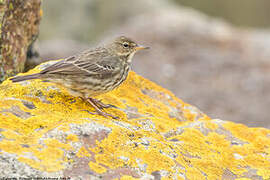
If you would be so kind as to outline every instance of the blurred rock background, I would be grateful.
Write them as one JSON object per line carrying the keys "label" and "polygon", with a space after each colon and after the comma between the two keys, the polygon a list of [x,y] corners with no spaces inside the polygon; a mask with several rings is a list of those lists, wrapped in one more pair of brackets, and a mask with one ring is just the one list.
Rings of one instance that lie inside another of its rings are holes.
{"label": "blurred rock background", "polygon": [[270,114],[268,110],[270,106],[270,34],[267,29],[270,25],[269,17],[270,1],[266,0],[257,1],[251,0],[202,1],[192,0],[176,0],[172,1],[164,0],[82,0],[78,1],[70,0],[45,0],[43,4],[43,18],[41,22],[39,38],[36,45],[41,57],[34,60],[35,64],[47,60],[63,58],[88,48],[105,39],[118,35],[126,35],[132,37],[142,44],[152,46],[151,50],[136,54],[133,64],[133,70],[145,77],[173,91],[178,97],[191,104],[196,106],[213,118],[218,118],[230,120],[252,126],[261,126],[270,128]]}

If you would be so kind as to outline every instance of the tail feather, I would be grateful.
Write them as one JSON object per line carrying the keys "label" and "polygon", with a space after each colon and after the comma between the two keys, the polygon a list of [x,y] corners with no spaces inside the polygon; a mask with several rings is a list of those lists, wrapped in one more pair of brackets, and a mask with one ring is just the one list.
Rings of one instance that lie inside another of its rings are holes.
{"label": "tail feather", "polygon": [[27,80],[36,79],[40,77],[40,74],[38,73],[29,75],[21,76],[17,76],[10,79],[12,82],[18,82]]}

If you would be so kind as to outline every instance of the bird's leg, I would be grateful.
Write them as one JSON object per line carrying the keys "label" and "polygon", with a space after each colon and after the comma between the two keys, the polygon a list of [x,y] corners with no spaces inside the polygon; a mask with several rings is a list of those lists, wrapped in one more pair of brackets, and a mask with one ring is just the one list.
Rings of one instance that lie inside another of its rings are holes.
{"label": "bird's leg", "polygon": [[100,101],[102,100],[96,100],[98,99],[91,98],[91,101],[95,103],[95,105],[99,107],[100,109],[114,107],[113,105],[109,104],[105,104]]}
{"label": "bird's leg", "polygon": [[86,99],[88,103],[90,103],[94,108],[97,112],[99,114],[105,117],[109,117],[107,116],[114,118],[114,119],[118,119],[118,117],[112,115],[107,113],[103,112],[99,106],[100,105],[95,104],[97,103],[95,99],[89,97],[89,98]]}

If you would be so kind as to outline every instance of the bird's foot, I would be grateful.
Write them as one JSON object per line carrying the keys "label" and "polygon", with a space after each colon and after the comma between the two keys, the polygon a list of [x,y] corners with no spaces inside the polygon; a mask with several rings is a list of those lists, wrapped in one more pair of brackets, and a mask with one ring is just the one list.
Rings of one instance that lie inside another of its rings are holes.
{"label": "bird's foot", "polygon": [[[114,116],[110,114],[103,111],[102,110],[103,108],[107,108],[111,107],[111,105],[107,105],[102,103],[101,101],[91,98],[87,98],[87,100],[86,98],[87,102],[91,104],[99,115],[101,115],[105,117],[112,117],[114,119],[118,119],[118,117],[116,116]],[[110,107],[107,107],[108,106]]]}
{"label": "bird's foot", "polygon": [[92,102],[96,104],[95,105],[99,107],[101,109],[114,107],[116,107],[110,104],[105,104],[100,101],[102,100],[98,100],[93,98],[88,98],[91,99]]}

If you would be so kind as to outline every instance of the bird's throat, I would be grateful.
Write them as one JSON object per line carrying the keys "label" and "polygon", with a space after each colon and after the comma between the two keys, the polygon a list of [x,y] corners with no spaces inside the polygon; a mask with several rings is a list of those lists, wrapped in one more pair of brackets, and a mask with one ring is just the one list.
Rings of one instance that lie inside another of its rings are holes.
{"label": "bird's throat", "polygon": [[135,53],[136,52],[134,52],[130,53],[127,57],[127,62],[130,64]]}

